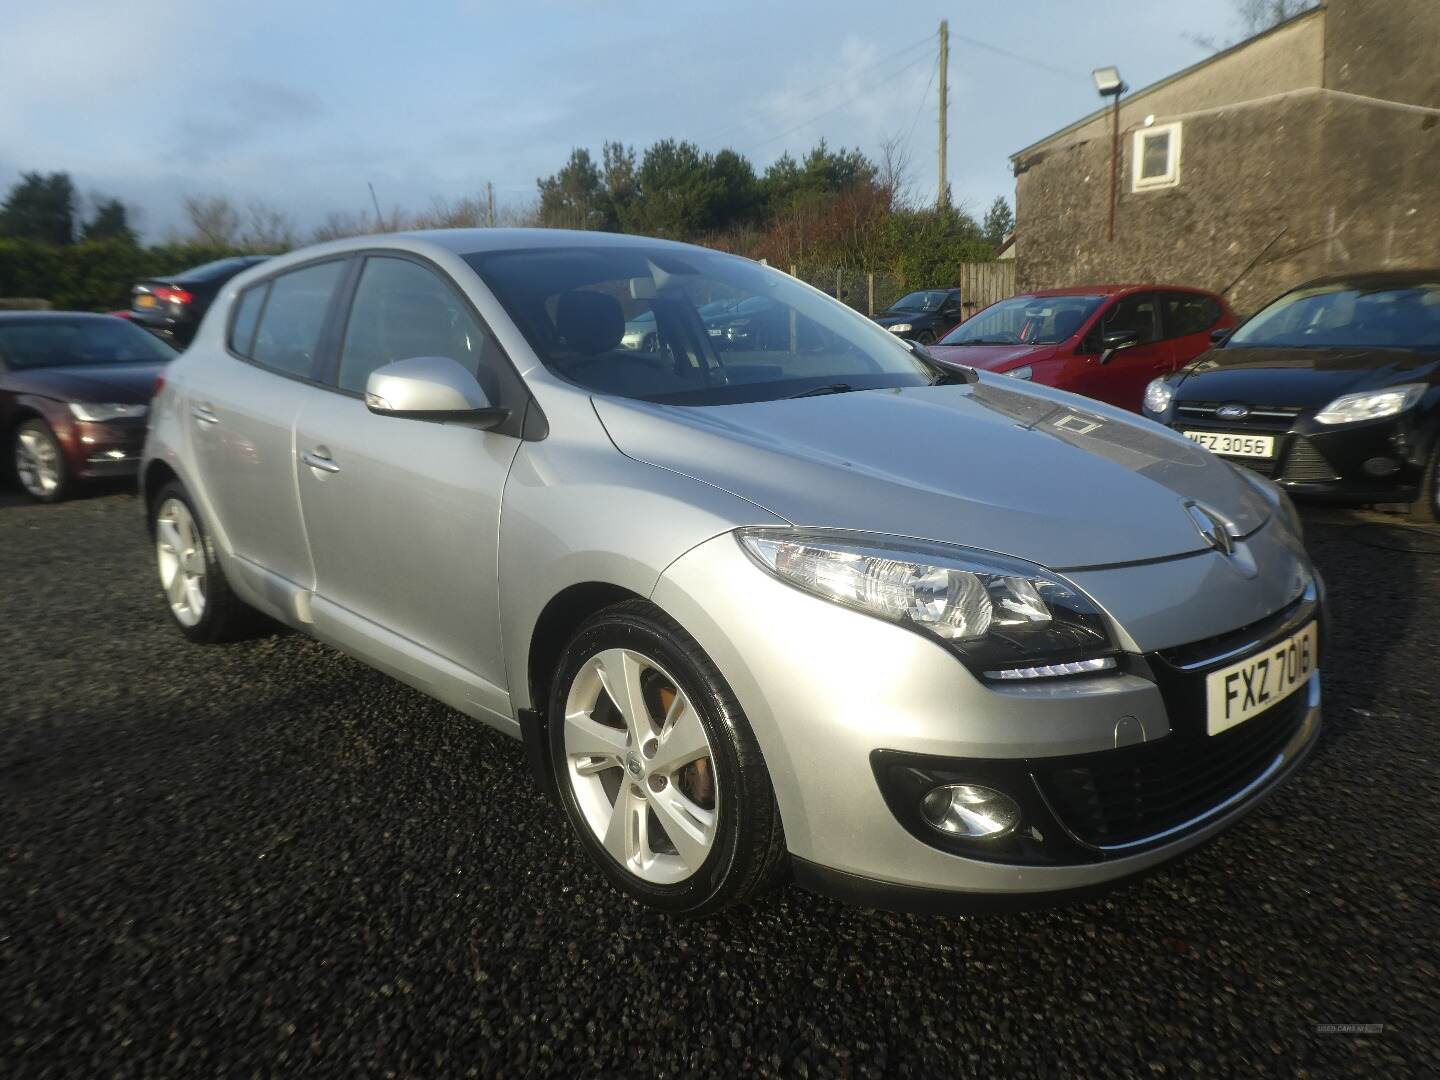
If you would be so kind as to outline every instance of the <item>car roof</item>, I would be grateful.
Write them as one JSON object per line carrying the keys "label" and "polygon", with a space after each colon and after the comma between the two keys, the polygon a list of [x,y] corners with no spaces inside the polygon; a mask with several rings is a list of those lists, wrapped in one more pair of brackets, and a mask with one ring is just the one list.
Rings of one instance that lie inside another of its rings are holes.
{"label": "car roof", "polygon": [[432,244],[462,256],[487,252],[529,249],[589,247],[593,248],[623,246],[653,248],[658,246],[692,250],[695,246],[651,237],[586,230],[527,228],[474,228],[463,229],[422,230],[383,235],[400,238],[411,238]]}
{"label": "car roof", "polygon": [[1194,286],[1162,283],[1114,283],[1072,286],[1052,289],[1034,290],[1015,294],[1019,296],[1042,297],[1053,297],[1083,295],[1110,296],[1145,290],[1159,290],[1193,292],[1213,296],[1218,294]]}
{"label": "car roof", "polygon": [[64,310],[28,310],[26,311],[0,311],[0,322],[8,323],[21,322],[40,322],[62,318],[67,321],[80,320],[105,320],[114,321],[116,317],[106,313],[100,313]]}
{"label": "car roof", "polygon": [[1366,271],[1323,276],[1294,287],[1300,289],[1330,286],[1359,289],[1394,288],[1427,283],[1440,282],[1440,268]]}

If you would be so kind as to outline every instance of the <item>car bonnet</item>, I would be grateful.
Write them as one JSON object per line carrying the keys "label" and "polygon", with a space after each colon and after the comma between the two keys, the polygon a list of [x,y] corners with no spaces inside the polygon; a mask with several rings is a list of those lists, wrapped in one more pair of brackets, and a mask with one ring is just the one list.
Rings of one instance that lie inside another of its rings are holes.
{"label": "car bonnet", "polygon": [[728,490],[797,525],[853,529],[936,540],[1008,554],[1057,569],[1098,566],[1174,557],[1209,547],[1185,505],[1196,500],[1245,535],[1264,524],[1271,507],[1230,465],[1158,426],[1084,398],[986,375],[978,384],[864,391],[810,398],[702,407],[677,407],[616,398],[594,398],[598,416],[621,453]]}

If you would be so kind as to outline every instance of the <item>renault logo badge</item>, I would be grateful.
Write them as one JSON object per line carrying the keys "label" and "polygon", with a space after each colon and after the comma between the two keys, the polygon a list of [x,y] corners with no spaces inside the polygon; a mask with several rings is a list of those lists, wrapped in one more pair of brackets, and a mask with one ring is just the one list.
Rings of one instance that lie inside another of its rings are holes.
{"label": "renault logo badge", "polygon": [[1202,537],[1210,547],[1227,556],[1234,552],[1234,541],[1225,522],[1210,511],[1195,503],[1186,503],[1186,510]]}

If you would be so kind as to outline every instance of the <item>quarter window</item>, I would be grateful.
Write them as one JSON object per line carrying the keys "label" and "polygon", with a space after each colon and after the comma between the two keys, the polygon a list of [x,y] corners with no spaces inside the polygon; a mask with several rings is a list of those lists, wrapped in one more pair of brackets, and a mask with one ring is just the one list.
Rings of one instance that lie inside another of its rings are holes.
{"label": "quarter window", "polygon": [[270,282],[268,299],[264,304],[250,355],[255,362],[285,374],[310,377],[330,303],[344,267],[344,262],[334,261],[310,266],[278,276]]}
{"label": "quarter window", "polygon": [[495,374],[499,359],[499,346],[471,312],[458,293],[437,274],[409,260],[386,257],[368,257],[356,291],[344,337],[336,383],[342,389],[362,395],[371,371],[394,361],[425,356],[446,356],[475,374],[492,401],[499,400]]}
{"label": "quarter window", "polygon": [[1217,300],[1204,294],[1175,292],[1162,294],[1162,304],[1166,338],[1175,338],[1207,331],[1219,321],[1221,314],[1221,305]]}
{"label": "quarter window", "polygon": [[250,356],[260,313],[269,290],[269,282],[244,290],[237,302],[231,328],[230,343],[231,350],[243,356]]}
{"label": "quarter window", "polygon": [[1132,190],[1136,192],[1177,185],[1179,181],[1182,127],[1180,122],[1143,128],[1135,132],[1133,151]]}

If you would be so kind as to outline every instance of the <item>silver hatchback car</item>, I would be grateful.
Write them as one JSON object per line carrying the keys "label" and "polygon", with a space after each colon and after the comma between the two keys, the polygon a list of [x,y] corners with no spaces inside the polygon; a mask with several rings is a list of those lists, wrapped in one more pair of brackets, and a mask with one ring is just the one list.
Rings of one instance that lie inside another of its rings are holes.
{"label": "silver hatchback car", "polygon": [[[314,636],[525,742],[531,766],[605,876],[638,899],[670,913],[709,913],[782,880],[877,907],[977,911],[1083,894],[1173,858],[1226,828],[1285,777],[1314,743],[1320,726],[1321,590],[1292,507],[1276,487],[1146,420],[1066,393],[945,365],[805,284],[748,260],[689,245],[589,232],[477,230],[372,237],[317,246],[264,263],[226,285],[189,350],[170,366],[152,410],[141,480],[161,579],[172,617],[191,640],[212,642],[241,633],[256,611]],[[767,311],[763,346],[734,350],[699,311],[719,303]],[[642,315],[656,330],[639,349],[622,339]]]}

